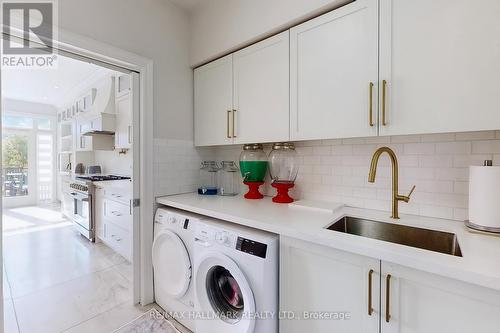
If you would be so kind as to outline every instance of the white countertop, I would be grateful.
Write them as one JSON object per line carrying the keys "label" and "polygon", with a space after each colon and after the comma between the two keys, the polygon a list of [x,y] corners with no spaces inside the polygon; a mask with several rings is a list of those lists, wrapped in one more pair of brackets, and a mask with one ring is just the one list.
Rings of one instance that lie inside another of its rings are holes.
{"label": "white countertop", "polygon": [[[417,269],[494,289],[500,290],[500,237],[469,232],[461,222],[409,215],[402,215],[400,220],[395,221],[389,218],[390,213],[379,211],[347,207],[337,204],[307,202],[289,205],[272,203],[270,198],[259,200],[247,200],[241,197],[201,196],[193,193],[156,198],[158,203],[164,205],[259,229],[274,233],[307,241]],[[358,236],[328,230],[324,228],[346,215],[365,218],[374,220],[454,233],[457,235],[463,258]],[[332,209],[321,209],[327,207]]]}
{"label": "white countertop", "polygon": [[131,189],[132,184],[132,180],[130,179],[123,179],[119,180],[115,180],[99,181],[94,181],[92,182],[95,186],[100,187],[111,187]]}

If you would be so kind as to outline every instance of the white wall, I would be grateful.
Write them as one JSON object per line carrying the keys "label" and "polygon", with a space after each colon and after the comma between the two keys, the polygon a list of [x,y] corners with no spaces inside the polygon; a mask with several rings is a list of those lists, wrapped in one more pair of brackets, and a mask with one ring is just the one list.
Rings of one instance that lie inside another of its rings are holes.
{"label": "white wall", "polygon": [[94,156],[95,164],[101,166],[103,174],[110,174],[117,175],[132,176],[133,166],[133,154],[131,150],[128,151],[127,154],[119,154],[119,150],[112,151],[95,151]]}
{"label": "white wall", "polygon": [[189,65],[189,24],[185,13],[166,0],[59,0],[59,24],[62,29],[153,59],[154,63],[154,118],[155,124],[154,137],[159,138],[184,139],[192,139],[193,134],[192,115],[192,72]]}
{"label": "white wall", "polygon": [[[399,203],[401,213],[452,219],[462,221],[468,218],[468,201],[469,165],[482,165],[485,159],[491,159],[495,165],[500,165],[500,131],[486,131],[481,132],[363,138],[336,140],[308,141],[296,143],[300,164],[300,169],[293,195],[298,199],[307,199],[340,202],[356,207],[390,211],[391,205],[391,170],[389,158],[384,154],[379,163],[375,184],[367,182],[371,158],[377,147],[388,146],[394,149],[398,157],[400,169],[399,177],[401,194],[407,194],[413,184],[417,186],[409,204]],[[229,159],[237,161],[242,146],[216,147],[216,156],[218,161]],[[274,189],[268,188],[269,194],[273,194]]]}
{"label": "white wall", "polygon": [[191,65],[197,65],[258,40],[287,28],[292,25],[323,12],[349,2],[349,0],[212,0],[204,2],[191,13],[192,34],[191,43]]}

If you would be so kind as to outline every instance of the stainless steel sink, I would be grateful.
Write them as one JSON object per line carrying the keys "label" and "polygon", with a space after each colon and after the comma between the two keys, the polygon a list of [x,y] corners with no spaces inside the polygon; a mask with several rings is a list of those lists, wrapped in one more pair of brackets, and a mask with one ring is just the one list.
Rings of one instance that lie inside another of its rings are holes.
{"label": "stainless steel sink", "polygon": [[346,216],[341,219],[330,226],[326,228],[331,230],[380,240],[399,244],[428,250],[455,256],[462,257],[461,251],[456,234],[438,231],[407,226],[391,223],[386,223]]}

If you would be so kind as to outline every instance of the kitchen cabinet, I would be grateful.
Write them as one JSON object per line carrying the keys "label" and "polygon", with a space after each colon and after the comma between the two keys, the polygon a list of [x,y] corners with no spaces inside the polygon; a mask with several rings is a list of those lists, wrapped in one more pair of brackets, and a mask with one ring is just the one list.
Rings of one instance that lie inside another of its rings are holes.
{"label": "kitchen cabinet", "polygon": [[390,135],[489,130],[500,128],[500,113],[497,108],[500,103],[500,86],[498,82],[500,71],[500,1],[488,0],[477,2],[466,0],[444,1],[422,0],[380,0],[380,81],[386,81],[385,125],[380,127],[380,135]]}
{"label": "kitchen cabinet", "polygon": [[[300,333],[307,332],[322,333],[341,332],[374,333],[379,331],[379,270],[380,264],[378,260],[353,254],[282,236],[280,240],[280,310],[282,314],[292,312],[297,316],[301,316],[305,313],[315,314],[324,313],[337,313],[344,312],[349,314],[349,318],[342,320],[324,319],[296,320],[280,320],[280,333]],[[370,316],[368,309],[370,302],[370,297],[373,310]]]}
{"label": "kitchen cabinet", "polygon": [[233,94],[232,90],[233,78],[233,70],[232,55],[229,55],[194,70],[194,96],[195,146],[202,146],[233,144],[232,132],[233,124],[232,125]]}
{"label": "kitchen cabinet", "polygon": [[118,98],[124,96],[128,94],[132,91],[132,83],[131,76],[128,74],[120,74],[115,77],[115,97]]}
{"label": "kitchen cabinet", "polygon": [[[381,333],[440,333],[444,332],[465,333],[475,332],[488,333],[497,333],[500,326],[500,292],[450,279],[382,261],[382,271],[381,296],[382,312]],[[390,274],[389,284],[387,284],[387,278]],[[386,318],[388,308],[390,317]]]}
{"label": "kitchen cabinet", "polygon": [[132,187],[131,182],[124,181],[121,186],[117,187],[112,184],[100,183],[96,186],[95,197],[95,204],[96,208],[95,212],[97,237],[103,242],[125,258],[130,261],[132,257],[132,239],[133,231],[132,227],[133,223],[132,207],[131,203]]}
{"label": "kitchen cabinet", "polygon": [[377,136],[378,40],[378,0],[358,0],[333,11],[313,19],[290,29],[290,93],[291,97],[290,124],[291,140],[305,140]]}
{"label": "kitchen cabinet", "polygon": [[195,145],[200,146],[221,145],[239,143],[289,141],[289,32],[286,31],[203,66],[194,70],[195,130]]}
{"label": "kitchen cabinet", "polygon": [[79,151],[92,151],[92,137],[83,135],[83,133],[85,133],[91,130],[91,125],[90,121],[81,119],[76,120],[76,150]]}
{"label": "kitchen cabinet", "polygon": [[276,142],[289,140],[289,31],[282,33],[243,49],[233,54],[233,107],[232,116],[234,120],[233,136],[234,142],[240,144],[256,142]]}
{"label": "kitchen cabinet", "polygon": [[333,313],[341,311],[350,313],[349,320],[295,320],[281,320],[280,325],[280,333],[306,332],[369,332],[392,333],[440,333],[445,332],[468,333],[473,332],[496,333],[500,324],[500,292],[449,278],[386,262],[283,236],[280,239],[280,311],[289,316],[290,310],[296,316],[303,316],[303,313]]}
{"label": "kitchen cabinet", "polygon": [[132,111],[133,107],[132,100],[132,94],[126,94],[119,97],[115,100],[116,119],[115,128],[115,135],[114,142],[115,148],[120,149],[128,149],[132,147],[133,136],[132,127]]}

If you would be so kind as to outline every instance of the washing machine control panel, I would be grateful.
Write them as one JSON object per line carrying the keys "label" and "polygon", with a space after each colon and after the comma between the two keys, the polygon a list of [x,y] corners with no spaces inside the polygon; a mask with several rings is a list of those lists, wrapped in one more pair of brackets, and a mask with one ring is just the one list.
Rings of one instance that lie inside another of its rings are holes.
{"label": "washing machine control panel", "polygon": [[191,220],[189,217],[179,214],[174,213],[163,209],[158,209],[155,218],[155,224],[158,224],[176,228],[185,229],[187,230],[192,228]]}
{"label": "washing machine control panel", "polygon": [[236,248],[237,239],[237,235],[227,231],[212,227],[202,223],[198,223],[195,234],[195,238],[201,241],[206,243],[207,246],[218,245],[227,247]]}

